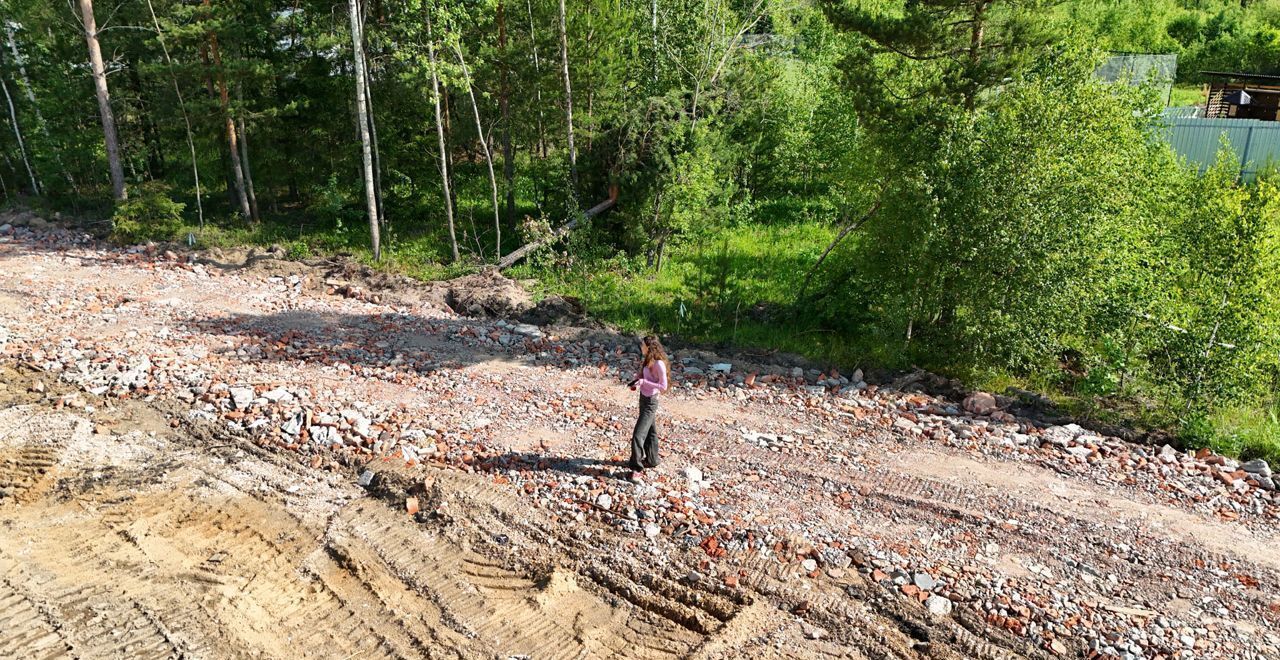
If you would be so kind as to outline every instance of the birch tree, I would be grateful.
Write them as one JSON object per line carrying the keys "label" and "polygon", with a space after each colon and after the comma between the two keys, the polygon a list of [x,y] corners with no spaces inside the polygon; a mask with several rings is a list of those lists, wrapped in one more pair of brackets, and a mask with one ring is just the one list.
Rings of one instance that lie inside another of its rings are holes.
{"label": "birch tree", "polygon": [[104,138],[114,199],[118,202],[128,199],[114,117],[112,112],[104,64],[98,38],[98,31],[93,10],[92,0],[78,0],[84,34],[89,54],[100,118],[103,128]]}
{"label": "birch tree", "polygon": [[545,114],[542,94],[540,58],[537,43],[537,34],[532,5],[532,0],[526,0],[528,14],[532,57],[534,68],[534,91],[538,115],[537,124],[537,143],[539,156],[544,160],[547,155],[545,132]]}
{"label": "birch tree", "polygon": [[14,25],[11,21],[4,21],[7,45],[13,58],[14,64],[19,75],[18,82],[26,97],[36,119],[37,128],[53,152],[54,159],[71,189],[78,192],[75,180],[63,162],[60,150],[56,148],[27,71],[24,58],[18,47]]}
{"label": "birch tree", "polygon": [[[32,166],[26,148],[15,107],[7,85],[2,76],[0,76],[0,91],[2,91],[7,105],[10,122],[32,189],[33,194],[41,195],[41,186]],[[1,64],[4,58],[0,57]]]}
{"label": "birch tree", "polygon": [[427,34],[427,42],[436,126],[439,148],[439,162],[452,260],[456,263],[460,258],[455,228],[454,212],[450,182],[448,152],[445,137],[444,121],[441,106],[441,94],[437,59],[434,46],[431,16],[429,5],[424,11]]}
{"label": "birch tree", "polygon": [[495,230],[495,251],[497,259],[501,259],[501,224],[498,197],[498,189],[490,147],[485,133],[476,99],[470,73],[461,49],[457,42],[453,40],[451,45],[457,57],[462,70],[466,87],[473,111],[477,133],[483,152],[488,169],[488,173],[491,190]]}
{"label": "birch tree", "polygon": [[[502,123],[501,144],[503,159],[503,171],[506,200],[506,218],[509,223],[515,223],[515,205],[514,166],[510,101],[510,55],[508,51],[505,11],[505,3],[500,0],[497,6],[498,44],[500,63],[499,108]],[[501,244],[499,239],[499,248],[497,258],[501,258]]]}
{"label": "birch tree", "polygon": [[175,94],[184,123],[185,132],[193,174],[196,198],[199,225],[203,228],[205,221],[203,209],[202,193],[198,162],[190,118],[177,76],[172,58],[152,2],[152,0],[147,0],[147,6],[162,52],[169,67]]}
{"label": "birch tree", "polygon": [[359,6],[357,0],[348,0],[353,44],[353,61],[356,80],[356,108],[360,134],[364,184],[372,247],[374,259],[379,260],[381,255],[377,197],[374,177],[371,139],[368,118],[362,24]]}
{"label": "birch tree", "polygon": [[559,0],[559,31],[565,106],[568,158],[571,182],[575,196],[577,192],[578,184],[577,157],[574,141],[574,130],[572,108],[572,94],[570,76],[566,13],[565,0]]}

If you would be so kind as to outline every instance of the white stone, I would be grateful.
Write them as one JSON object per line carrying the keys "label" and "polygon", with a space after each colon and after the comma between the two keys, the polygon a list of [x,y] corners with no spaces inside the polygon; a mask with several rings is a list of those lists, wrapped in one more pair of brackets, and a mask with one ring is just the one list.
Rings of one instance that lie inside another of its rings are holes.
{"label": "white stone", "polygon": [[931,595],[924,603],[931,613],[938,615],[949,615],[954,607],[952,601],[944,597],[936,595]]}
{"label": "white stone", "polygon": [[248,387],[234,387],[229,390],[233,406],[237,409],[245,409],[251,404],[254,398],[254,392],[252,388]]}
{"label": "white stone", "polygon": [[293,395],[287,390],[283,388],[276,388],[267,392],[263,393],[262,397],[272,403],[279,403],[293,400]]}

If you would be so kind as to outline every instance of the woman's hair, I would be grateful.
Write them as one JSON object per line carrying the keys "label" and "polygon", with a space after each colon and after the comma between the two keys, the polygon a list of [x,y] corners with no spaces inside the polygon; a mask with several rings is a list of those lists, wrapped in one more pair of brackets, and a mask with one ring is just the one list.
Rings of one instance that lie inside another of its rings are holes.
{"label": "woman's hair", "polygon": [[669,364],[669,360],[662,345],[657,337],[653,335],[647,335],[642,340],[643,344],[648,348],[648,353],[643,357],[642,366],[646,367],[659,360],[663,361],[665,364]]}

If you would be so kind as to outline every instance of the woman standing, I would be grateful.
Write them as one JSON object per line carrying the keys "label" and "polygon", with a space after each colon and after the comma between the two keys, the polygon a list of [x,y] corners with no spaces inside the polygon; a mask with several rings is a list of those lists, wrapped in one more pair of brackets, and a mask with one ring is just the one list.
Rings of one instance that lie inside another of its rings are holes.
{"label": "woman standing", "polygon": [[668,389],[668,359],[657,337],[648,334],[641,342],[642,364],[636,379],[630,385],[632,391],[639,389],[639,416],[633,432],[631,455],[628,466],[637,473],[646,468],[652,468],[658,466],[658,443],[656,421],[658,409],[658,394]]}

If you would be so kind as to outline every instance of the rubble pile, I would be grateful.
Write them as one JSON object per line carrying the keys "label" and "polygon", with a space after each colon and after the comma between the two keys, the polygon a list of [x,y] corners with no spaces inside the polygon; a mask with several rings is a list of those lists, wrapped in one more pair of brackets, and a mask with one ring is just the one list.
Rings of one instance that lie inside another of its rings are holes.
{"label": "rubble pile", "polygon": [[[314,287],[306,275],[272,276],[211,267],[153,246],[113,250],[81,234],[26,224],[0,222],[0,293],[26,296],[25,307],[0,306],[0,359],[31,363],[95,397],[178,400],[188,419],[213,422],[298,456],[313,467],[356,466],[378,460],[433,464],[484,475],[568,525],[612,527],[659,556],[667,543],[704,553],[698,575],[734,588],[759,565],[787,566],[798,580],[874,585],[940,618],[972,612],[982,624],[1016,634],[1052,654],[1115,658],[1274,657],[1280,653],[1280,558],[1254,560],[1110,513],[1103,494],[1274,543],[1280,508],[1275,477],[1264,461],[1239,461],[1207,452],[1138,445],[1071,425],[1044,426],[1012,412],[993,394],[973,393],[961,402],[869,385],[861,372],[845,374],[789,365],[748,365],[698,351],[674,356],[671,391],[662,398],[662,466],[633,481],[624,466],[635,403],[626,388],[638,359],[635,339],[605,334],[571,340],[544,326],[491,318],[504,305],[527,311],[529,302],[480,275],[494,296],[454,297],[448,306],[400,305],[349,286]],[[925,450],[925,460],[954,456],[1065,478],[1098,499],[1062,509],[1004,493],[998,484],[960,484],[894,467]]]}

